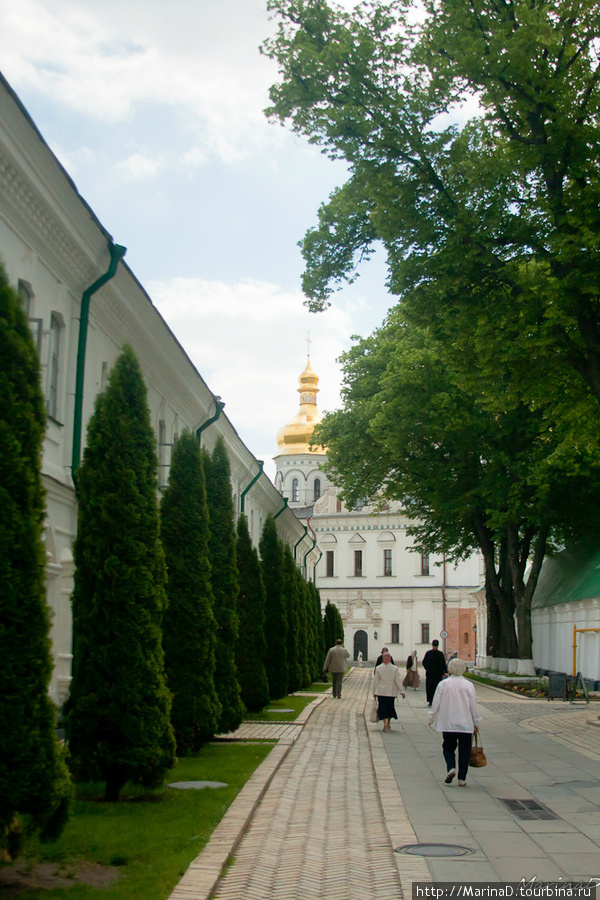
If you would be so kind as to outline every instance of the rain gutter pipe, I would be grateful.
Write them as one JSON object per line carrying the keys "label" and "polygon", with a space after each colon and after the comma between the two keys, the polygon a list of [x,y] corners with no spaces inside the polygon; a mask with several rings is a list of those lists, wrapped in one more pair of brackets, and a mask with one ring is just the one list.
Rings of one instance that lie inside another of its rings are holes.
{"label": "rain gutter pipe", "polygon": [[263,471],[264,461],[260,460],[256,460],[260,469],[256,475],[244,490],[241,495],[241,514],[244,514],[245,506],[245,497],[248,492],[251,488],[256,482],[259,478]]}
{"label": "rain gutter pipe", "polygon": [[213,398],[215,406],[215,412],[213,416],[208,419],[196,429],[196,439],[200,445],[202,432],[212,424],[218,420],[226,404],[219,397],[215,396]]}
{"label": "rain gutter pipe", "polygon": [[288,498],[283,498],[283,504],[282,508],[278,511],[274,517],[274,521],[275,520],[287,509],[288,505]]}
{"label": "rain gutter pipe", "polygon": [[303,526],[304,530],[304,534],[300,537],[296,543],[293,548],[293,551],[294,559],[296,559],[296,555],[297,547],[306,536],[308,532],[307,526]]}
{"label": "rain gutter pipe", "polygon": [[92,295],[98,291],[101,287],[115,276],[118,264],[126,252],[126,247],[110,242],[108,246],[110,257],[110,264],[105,274],[101,276],[89,287],[83,293],[81,303],[76,373],[71,473],[76,489],[77,487],[77,473],[80,462],[81,449],[82,415],[86,351],[90,304]]}
{"label": "rain gutter pipe", "polygon": [[304,556],[303,561],[303,567],[305,574],[307,570],[306,561],[307,557],[312,551],[316,545],[316,538],[312,538],[312,545],[308,550]]}
{"label": "rain gutter pipe", "polygon": [[316,568],[322,557],[323,553],[324,552],[320,551],[320,554],[313,567],[313,582],[316,586]]}

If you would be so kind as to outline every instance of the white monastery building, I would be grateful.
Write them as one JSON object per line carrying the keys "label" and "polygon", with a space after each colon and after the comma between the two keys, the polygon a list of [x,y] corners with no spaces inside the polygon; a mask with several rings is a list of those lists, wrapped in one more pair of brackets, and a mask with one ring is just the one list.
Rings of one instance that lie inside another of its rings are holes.
{"label": "white monastery building", "polygon": [[279,534],[310,565],[317,555],[304,528],[277,491],[222,410],[224,405],[211,391],[123,259],[124,251],[102,226],[44,140],[12,89],[0,74],[0,258],[11,283],[21,295],[39,351],[48,415],[42,465],[47,507],[46,540],[47,599],[50,610],[54,669],[49,690],[54,701],[61,704],[69,689],[72,656],[71,597],[73,582],[73,546],[77,524],[77,498],[72,474],[79,462],[96,396],[104,389],[109,373],[125,342],[131,344],[144,372],[155,435],[161,486],[167,484],[172,443],[185,428],[195,433],[203,445],[211,450],[219,434],[224,438],[230,459],[235,510],[246,513],[253,541],[257,545],[266,515],[275,515]]}
{"label": "white monastery building", "polygon": [[346,646],[355,660],[360,650],[365,660],[375,661],[384,645],[389,647],[395,662],[402,665],[414,648],[420,660],[435,637],[448,655],[456,651],[461,658],[475,662],[476,654],[486,652],[478,647],[478,634],[485,642],[485,599],[480,587],[484,579],[482,559],[477,554],[455,566],[440,557],[423,555],[414,551],[407,530],[410,521],[403,513],[400,503],[390,503],[386,511],[376,511],[366,500],[354,509],[346,509],[322,470],[327,451],[309,446],[312,432],[321,417],[317,407],[318,377],[310,366],[310,358],[299,378],[300,403],[297,415],[278,432],[275,485],[304,525],[317,550],[314,564],[314,580],[320,592],[323,609],[328,601],[336,605],[344,623]]}

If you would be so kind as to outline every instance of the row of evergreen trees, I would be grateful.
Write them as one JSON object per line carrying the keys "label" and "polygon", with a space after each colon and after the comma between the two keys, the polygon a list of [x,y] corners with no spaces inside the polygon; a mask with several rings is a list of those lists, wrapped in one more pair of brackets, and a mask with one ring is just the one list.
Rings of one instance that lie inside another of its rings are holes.
{"label": "row of evergreen trees", "polygon": [[[106,392],[98,396],[78,477],[79,513],[73,600],[73,680],[64,712],[71,770],[77,778],[103,780],[107,799],[116,800],[128,779],[150,786],[161,781],[178,753],[191,753],[217,732],[234,730],[245,715],[317,678],[325,649],[318,591],[301,577],[290,550],[278,538],[274,519],[267,518],[260,544],[260,558],[253,547],[244,515],[235,523],[228,456],[221,439],[211,455],[200,449],[194,435],[182,434],[173,449],[169,484],[159,509],[157,502],[157,461],[145,386],[134,352],[126,347],[113,369]],[[56,738],[55,713],[47,692],[52,668],[42,532],[46,508],[40,472],[45,416],[37,353],[18,297],[0,266],[0,386],[4,400],[0,417],[0,539],[0,668],[3,688],[0,702],[0,853],[10,853],[17,815],[51,838],[64,820],[72,791],[65,753]]]}

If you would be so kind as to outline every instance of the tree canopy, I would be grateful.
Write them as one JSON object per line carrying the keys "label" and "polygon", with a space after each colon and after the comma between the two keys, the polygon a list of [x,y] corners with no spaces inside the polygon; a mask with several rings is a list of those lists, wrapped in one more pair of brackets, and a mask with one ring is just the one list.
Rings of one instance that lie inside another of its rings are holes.
{"label": "tree canopy", "polygon": [[313,437],[328,448],[328,471],[350,505],[363,495],[400,500],[411,520],[416,550],[445,553],[450,559],[459,559],[479,548],[484,555],[489,583],[488,602],[499,606],[501,635],[496,638],[496,655],[517,656],[517,637],[514,632],[513,615],[516,606],[518,624],[518,656],[531,658],[530,603],[546,549],[599,528],[596,499],[600,500],[600,422],[593,399],[588,396],[588,441],[571,442],[558,421],[549,419],[547,412],[519,402],[506,403],[505,382],[498,372],[487,376],[474,365],[471,379],[464,355],[456,362],[453,348],[431,335],[431,330],[405,324],[400,306],[392,312],[384,326],[343,356],[345,378],[343,410],[326,415]]}
{"label": "tree canopy", "polygon": [[514,0],[508,4],[484,0],[428,0],[403,3],[373,0],[348,11],[322,0],[268,0],[279,30],[262,50],[280,63],[281,82],[272,88],[269,115],[305,135],[332,157],[347,160],[350,177],[320,209],[318,225],[307,233],[301,245],[306,263],[303,285],[311,309],[325,308],[334,287],[356,276],[357,264],[380,243],[387,253],[390,292],[402,296],[403,306],[420,322],[451,313],[494,359],[498,348],[489,340],[496,314],[510,309],[520,323],[510,353],[527,358],[535,346],[540,383],[560,365],[572,370],[585,388],[600,401],[600,190],[598,145],[600,84],[598,53],[600,5],[576,0]]}

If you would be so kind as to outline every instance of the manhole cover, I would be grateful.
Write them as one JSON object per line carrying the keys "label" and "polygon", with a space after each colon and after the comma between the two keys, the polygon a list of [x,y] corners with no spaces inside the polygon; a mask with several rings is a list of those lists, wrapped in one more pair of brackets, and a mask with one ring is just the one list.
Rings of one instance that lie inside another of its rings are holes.
{"label": "manhole cover", "polygon": [[188,789],[220,788],[229,786],[227,783],[212,781],[181,781],[179,782],[170,783],[166,786],[170,788],[181,789],[183,790]]}
{"label": "manhole cover", "polygon": [[542,803],[532,799],[507,799],[497,798],[516,816],[522,820],[554,820],[560,817]]}
{"label": "manhole cover", "polygon": [[452,857],[463,856],[475,853],[473,849],[457,845],[450,845],[435,843],[422,843],[418,844],[406,845],[395,848],[395,852],[411,855],[429,857]]}

